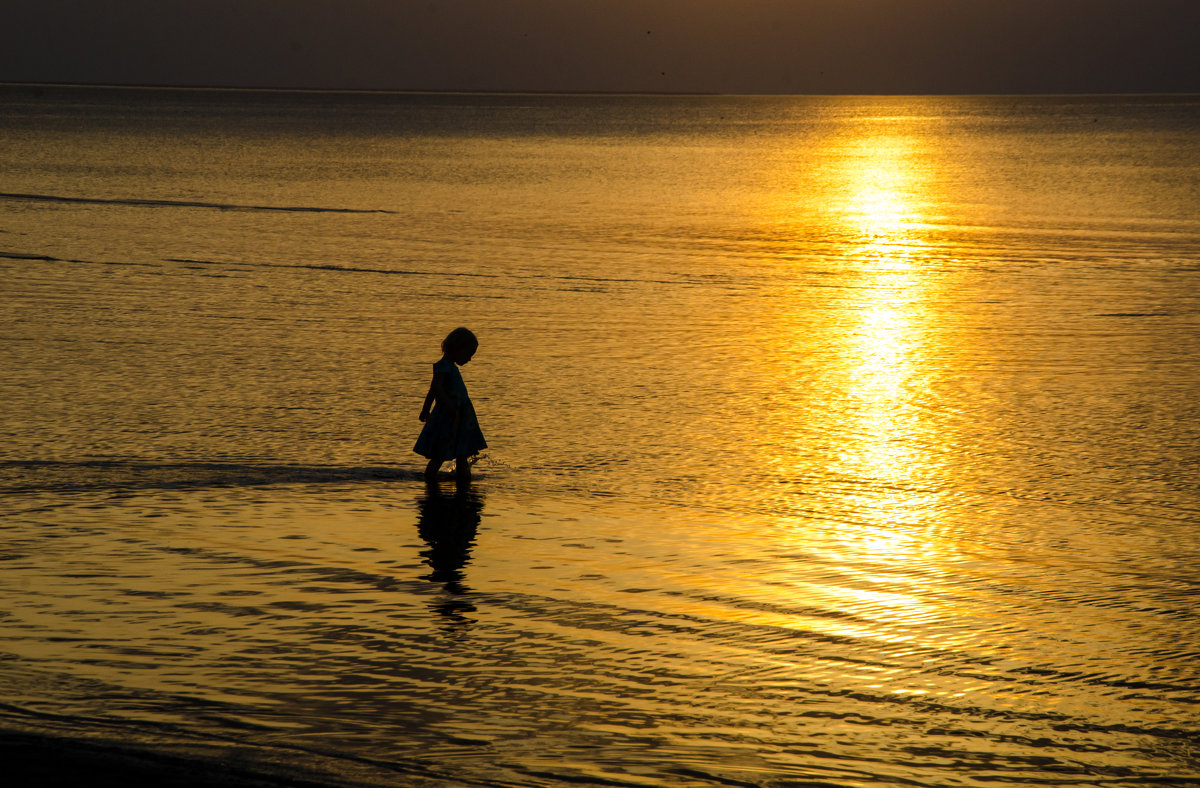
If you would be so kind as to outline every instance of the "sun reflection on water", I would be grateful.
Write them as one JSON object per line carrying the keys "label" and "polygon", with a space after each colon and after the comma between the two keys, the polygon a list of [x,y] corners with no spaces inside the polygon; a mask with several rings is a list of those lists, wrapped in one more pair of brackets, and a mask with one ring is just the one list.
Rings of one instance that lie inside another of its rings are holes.
{"label": "sun reflection on water", "polygon": [[[855,621],[825,622],[822,627],[831,634],[897,642],[923,639],[929,622],[951,618],[952,611],[930,606],[930,597],[914,584],[913,566],[937,567],[953,559],[938,539],[937,428],[922,405],[922,391],[928,375],[929,341],[937,335],[935,310],[937,282],[921,266],[929,244],[930,211],[938,202],[921,137],[910,129],[891,127],[862,136],[831,140],[827,154],[828,178],[825,183],[826,233],[838,239],[837,284],[822,295],[831,323],[825,342],[832,350],[813,371],[821,379],[821,424],[808,435],[836,437],[825,452],[800,452],[789,471],[797,478],[820,479],[818,495],[835,500],[845,520],[836,526],[822,558],[838,566],[841,580],[822,589],[839,609],[854,611]],[[794,526],[803,529],[807,524],[799,517]],[[798,418],[812,418],[810,409]]]}
{"label": "sun reflection on water", "polygon": [[846,235],[855,240],[845,251],[857,282],[844,306],[843,321],[847,332],[845,390],[849,439],[841,456],[843,472],[872,482],[871,494],[886,496],[872,508],[889,519],[906,521],[912,518],[903,489],[914,480],[914,466],[921,464],[912,439],[922,428],[918,411],[912,407],[914,385],[919,377],[920,325],[925,318],[921,311],[929,293],[917,267],[920,244],[921,203],[915,198],[922,190],[920,146],[914,136],[860,138],[845,146],[839,169],[847,198],[840,211]]}

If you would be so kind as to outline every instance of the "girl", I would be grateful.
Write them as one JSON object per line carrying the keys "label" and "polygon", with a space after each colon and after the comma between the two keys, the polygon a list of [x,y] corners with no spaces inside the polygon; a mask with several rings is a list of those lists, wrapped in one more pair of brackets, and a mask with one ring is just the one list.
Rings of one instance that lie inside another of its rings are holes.
{"label": "girl", "polygon": [[424,425],[413,450],[429,459],[425,472],[426,481],[434,481],[441,465],[446,461],[456,460],[456,478],[461,482],[471,480],[470,457],[487,446],[460,372],[456,367],[468,363],[478,349],[478,340],[470,330],[460,327],[452,331],[442,342],[443,357],[433,366],[434,373],[430,388],[419,416]]}

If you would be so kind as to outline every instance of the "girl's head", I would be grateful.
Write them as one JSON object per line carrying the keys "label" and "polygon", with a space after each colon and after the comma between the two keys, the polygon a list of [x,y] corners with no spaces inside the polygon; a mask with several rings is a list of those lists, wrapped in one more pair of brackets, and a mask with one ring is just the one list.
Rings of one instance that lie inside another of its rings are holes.
{"label": "girl's head", "polygon": [[459,327],[450,332],[443,341],[441,345],[444,355],[460,365],[467,363],[475,353],[479,344],[475,334],[465,327]]}

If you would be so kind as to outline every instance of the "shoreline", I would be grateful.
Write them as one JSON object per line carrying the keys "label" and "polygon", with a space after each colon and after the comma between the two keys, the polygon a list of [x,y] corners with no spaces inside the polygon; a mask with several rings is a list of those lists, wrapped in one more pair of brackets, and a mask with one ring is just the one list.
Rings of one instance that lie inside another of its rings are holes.
{"label": "shoreline", "polygon": [[98,788],[126,788],[144,785],[160,788],[214,788],[220,786],[238,786],[242,788],[345,788],[360,784],[333,779],[325,774],[293,775],[270,773],[263,764],[249,761],[241,764],[228,763],[225,759],[183,755],[168,749],[71,738],[0,728],[0,758],[4,760],[6,773],[14,785],[41,786],[75,784]]}

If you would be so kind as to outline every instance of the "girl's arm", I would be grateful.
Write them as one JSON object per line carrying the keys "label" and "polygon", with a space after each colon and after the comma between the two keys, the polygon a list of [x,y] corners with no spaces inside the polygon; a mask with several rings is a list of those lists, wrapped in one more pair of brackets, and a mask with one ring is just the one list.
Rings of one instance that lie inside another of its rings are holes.
{"label": "girl's arm", "polygon": [[444,373],[434,373],[429,390],[426,396],[419,418],[423,422],[428,418],[431,408],[436,400],[439,408],[447,409],[449,415],[457,418],[458,405],[454,402],[446,385]]}
{"label": "girl's arm", "polygon": [[432,381],[426,396],[418,419],[422,422],[426,421],[429,415],[430,411],[435,399],[435,394],[434,383]]}

